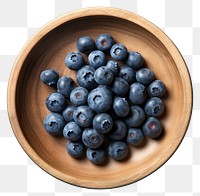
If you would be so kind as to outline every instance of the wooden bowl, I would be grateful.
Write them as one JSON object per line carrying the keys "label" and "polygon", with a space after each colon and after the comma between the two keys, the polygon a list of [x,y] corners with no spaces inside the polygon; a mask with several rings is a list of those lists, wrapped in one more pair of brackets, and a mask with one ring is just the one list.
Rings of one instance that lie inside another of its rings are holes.
{"label": "wooden bowl", "polygon": [[[108,188],[120,186],[135,182],[150,174],[166,162],[176,150],[185,135],[191,114],[192,104],[192,91],[190,77],[185,63],[181,55],[176,47],[172,42],[163,32],[150,22],[143,18],[135,14],[123,10],[112,8],[99,7],[95,8],[82,9],[62,16],[52,21],[40,29],[26,44],[19,55],[12,71],[8,87],[8,110],[11,124],[16,137],[23,148],[35,163],[47,172],[57,178],[69,183],[83,187],[96,188]],[[140,148],[131,147],[131,153],[130,157],[127,161],[117,162],[109,159],[106,165],[100,166],[94,165],[85,159],[81,160],[76,160],[68,155],[65,148],[66,140],[61,137],[54,137],[46,133],[43,126],[43,120],[49,112],[45,106],[45,99],[54,89],[46,86],[40,81],[39,76],[44,69],[53,68],[58,71],[60,75],[67,75],[75,79],[75,72],[70,70],[65,66],[64,59],[67,53],[76,50],[75,41],[81,36],[88,35],[95,39],[96,36],[102,33],[109,33],[114,37],[116,41],[125,44],[129,50],[134,50],[140,52],[143,56],[148,67],[152,69],[157,79],[163,80],[167,88],[167,96],[164,97],[166,111],[161,120],[164,128],[164,135],[158,140],[153,140],[147,139],[144,145]]]}

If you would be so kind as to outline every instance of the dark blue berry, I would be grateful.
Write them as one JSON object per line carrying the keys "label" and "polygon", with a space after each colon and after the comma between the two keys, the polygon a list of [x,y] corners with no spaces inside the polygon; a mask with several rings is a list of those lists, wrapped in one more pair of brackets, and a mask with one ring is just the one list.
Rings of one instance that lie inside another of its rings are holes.
{"label": "dark blue berry", "polygon": [[72,52],[68,54],[65,59],[65,63],[69,69],[73,70],[77,70],[79,69],[85,64],[84,59],[81,53],[79,52]]}
{"label": "dark blue berry", "polygon": [[73,118],[76,123],[77,124],[82,127],[90,127],[88,126],[92,125],[92,121],[94,116],[94,113],[88,106],[84,105],[85,106],[80,106],[76,108],[75,109],[73,114]]}
{"label": "dark blue berry", "polygon": [[50,134],[55,136],[60,135],[62,135],[64,126],[65,126],[65,121],[62,115],[58,113],[52,113],[48,114],[45,118],[43,124],[44,122],[44,127],[46,131]]}
{"label": "dark blue berry", "polygon": [[114,77],[112,72],[105,66],[102,66],[100,67],[95,71],[94,78],[97,83],[101,85],[108,85],[112,82]]}
{"label": "dark blue berry", "polygon": [[119,77],[115,77],[115,78],[112,84],[111,88],[114,93],[119,96],[124,97],[127,93],[129,90],[129,84],[126,82],[127,81]]}
{"label": "dark blue berry", "polygon": [[115,97],[114,100],[113,104],[113,108],[117,116],[122,117],[124,117],[128,115],[130,110],[129,105],[125,98],[117,97]]}
{"label": "dark blue berry", "polygon": [[111,49],[110,52],[111,57],[115,60],[120,61],[126,60],[125,59],[127,56],[127,48],[122,44],[116,43],[118,44],[114,44]]}
{"label": "dark blue berry", "polygon": [[96,50],[92,52],[91,52],[88,57],[88,61],[90,65],[96,69],[102,66],[105,66],[106,64],[106,58],[105,54],[101,51],[100,50]]}
{"label": "dark blue berry", "polygon": [[129,150],[128,145],[124,142],[119,141],[115,141],[111,143],[108,148],[108,153],[111,158],[118,161],[125,159],[127,157]]}
{"label": "dark blue berry", "polygon": [[118,73],[119,77],[120,77],[127,81],[130,85],[131,84],[135,81],[135,77],[136,73],[132,68],[126,65],[122,65],[124,66],[121,66],[119,70],[119,75]]}
{"label": "dark blue berry", "polygon": [[98,165],[99,164],[105,163],[104,162],[106,158],[106,154],[104,150],[100,148],[96,149],[92,149],[88,148],[86,152],[86,156],[88,160],[89,160],[93,163]]}
{"label": "dark blue berry", "polygon": [[84,36],[82,37],[81,37],[77,40],[76,45],[77,49],[82,53],[86,53],[87,54],[93,51],[95,46],[94,40],[90,37],[88,36]]}
{"label": "dark blue berry", "polygon": [[45,70],[41,72],[40,76],[40,80],[45,84],[49,86],[54,86],[56,85],[59,78],[59,75],[58,74],[55,70],[51,69],[47,69],[49,70]]}
{"label": "dark blue berry", "polygon": [[142,129],[136,128],[129,128],[128,131],[126,139],[127,143],[133,146],[137,146],[141,144],[144,138],[144,136],[141,130]]}
{"label": "dark blue berry", "polygon": [[92,148],[92,149],[100,147],[103,142],[104,137],[103,134],[100,133],[95,130],[96,129],[91,128],[87,128],[83,131],[82,136],[82,140],[86,147],[87,146],[88,148]]}
{"label": "dark blue berry", "polygon": [[140,53],[134,51],[130,51],[127,56],[126,63],[126,64],[134,69],[140,69],[142,67],[144,60]]}
{"label": "dark blue berry", "polygon": [[88,103],[89,107],[97,113],[100,113],[105,112],[109,110],[112,104],[112,96],[106,88],[102,86],[100,86],[96,88],[89,93],[88,98]]}
{"label": "dark blue berry", "polygon": [[152,71],[148,68],[143,68],[139,69],[136,73],[136,78],[137,82],[142,83],[140,84],[146,85],[150,84],[154,79],[154,75]]}
{"label": "dark blue berry", "polygon": [[149,86],[149,92],[151,96],[157,97],[161,97],[165,94],[166,90],[165,84],[161,81],[160,80],[156,80],[152,82]]}
{"label": "dark blue berry", "polygon": [[106,65],[107,68],[116,76],[117,76],[119,68],[119,66],[117,62],[112,60],[109,60]]}
{"label": "dark blue berry", "polygon": [[64,96],[62,94],[58,93],[53,93],[49,95],[46,100],[46,106],[50,111],[58,113],[63,111],[66,105],[66,101]]}
{"label": "dark blue berry", "polygon": [[71,91],[76,87],[76,86],[73,80],[71,80],[73,79],[67,76],[62,76],[64,77],[60,77],[57,83],[57,91],[63,95],[67,98],[71,97],[70,96]]}
{"label": "dark blue berry", "polygon": [[142,108],[138,106],[134,105],[130,107],[130,112],[129,114],[125,119],[126,124],[130,127],[137,127],[143,123],[145,119],[145,114]]}
{"label": "dark blue berry", "polygon": [[85,156],[85,148],[83,144],[84,143],[79,142],[75,142],[69,141],[67,144],[66,148],[69,155],[70,155],[75,158],[81,158]]}
{"label": "dark blue berry", "polygon": [[76,141],[80,139],[82,135],[82,131],[80,127],[74,122],[68,122],[70,123],[66,124],[63,130],[63,136],[71,141]]}
{"label": "dark blue berry", "polygon": [[158,119],[154,117],[151,117],[147,118],[147,119],[142,128],[142,130],[145,136],[152,138],[155,138],[159,136],[162,132],[162,125]]}
{"label": "dark blue berry", "polygon": [[97,84],[94,78],[95,69],[92,67],[87,65],[83,67],[77,71],[76,76],[77,81],[80,86],[84,87],[89,90],[90,90],[96,87],[97,85]]}
{"label": "dark blue berry", "polygon": [[96,39],[96,45],[97,49],[98,49],[104,52],[108,52],[111,48],[114,43],[114,40],[112,36],[108,34],[100,34]]}
{"label": "dark blue berry", "polygon": [[146,101],[147,97],[147,93],[146,88],[143,84],[138,83],[134,83],[130,86],[129,97],[130,101],[134,104],[142,104]]}
{"label": "dark blue berry", "polygon": [[163,113],[164,109],[164,104],[162,100],[160,98],[156,97],[153,97],[149,99],[145,105],[145,113],[149,116],[157,117],[161,115]]}
{"label": "dark blue berry", "polygon": [[93,120],[93,125],[94,129],[98,131],[100,133],[106,133],[110,131],[112,129],[113,125],[113,121],[111,117],[111,116],[106,113],[100,113],[96,115]]}
{"label": "dark blue berry", "polygon": [[67,123],[71,121],[73,121],[73,115],[75,107],[73,106],[68,106],[63,110],[62,114],[66,122]]}
{"label": "dark blue berry", "polygon": [[74,88],[71,92],[70,96],[70,100],[73,105],[75,106],[86,105],[87,101],[88,91],[86,88],[82,87],[79,86],[79,87]]}

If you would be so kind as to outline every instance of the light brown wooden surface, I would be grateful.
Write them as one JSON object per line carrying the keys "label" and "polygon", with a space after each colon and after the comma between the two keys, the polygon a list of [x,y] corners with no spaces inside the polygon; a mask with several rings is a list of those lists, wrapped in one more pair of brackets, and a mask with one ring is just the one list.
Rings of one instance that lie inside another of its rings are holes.
{"label": "light brown wooden surface", "polygon": [[[111,8],[98,7],[79,10],[60,17],[47,24],[41,29],[30,39],[21,52],[18,57],[11,74],[8,89],[8,110],[11,124],[14,132],[19,142],[23,148],[32,159],[36,163],[47,172],[60,179],[69,183],[85,187],[98,188],[107,188],[119,186],[134,182],[150,174],[166,162],[179,145],[187,129],[191,113],[192,105],[192,91],[191,84],[187,68],[179,52],[168,37],[164,33],[151,23],[143,18],[127,11]],[[166,108],[166,112],[162,117],[162,121],[164,129],[164,135],[158,140],[147,140],[145,145],[141,148],[131,148],[131,158],[124,162],[118,162],[109,160],[107,164],[102,166],[95,166],[85,159],[80,161],[72,158],[68,155],[65,149],[66,139],[50,136],[44,131],[43,124],[43,120],[49,112],[45,106],[45,99],[54,90],[46,86],[40,82],[39,77],[42,70],[52,68],[58,71],[60,75],[68,75],[74,78],[76,72],[67,69],[64,63],[64,59],[67,53],[76,50],[75,45],[77,38],[84,35],[88,35],[94,38],[100,33],[109,33],[114,37],[116,41],[125,44],[129,50],[136,50],[142,54],[146,62],[147,66],[151,68],[155,74],[156,78],[163,80],[166,85],[168,93],[164,98]]]}

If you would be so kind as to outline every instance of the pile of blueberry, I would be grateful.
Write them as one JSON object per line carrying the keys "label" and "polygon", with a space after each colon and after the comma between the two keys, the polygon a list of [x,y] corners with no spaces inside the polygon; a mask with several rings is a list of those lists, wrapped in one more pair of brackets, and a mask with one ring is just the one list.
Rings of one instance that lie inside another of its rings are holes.
{"label": "pile of blueberry", "polygon": [[[45,70],[41,73],[40,78],[42,82],[49,86],[54,86],[58,91],[49,95],[46,100],[46,106],[52,113],[48,114],[44,120],[44,126],[46,131],[54,136],[58,135],[62,135],[69,140],[66,147],[68,153],[73,157],[77,158],[81,158],[85,156],[94,164],[100,164],[104,163],[107,153],[113,160],[122,160],[126,158],[129,153],[129,145],[136,146],[141,146],[145,136],[152,138],[156,138],[162,133],[162,126],[158,118],[164,111],[164,104],[160,97],[164,96],[166,89],[164,83],[159,80],[155,80],[154,74],[150,69],[145,67],[144,60],[140,53],[133,51],[128,52],[126,47],[122,44],[116,43],[111,35],[107,34],[101,34],[94,40],[88,36],[81,37],[77,40],[76,45],[79,52],[72,52],[67,55],[65,59],[66,66],[70,69],[76,71],[77,86],[73,79],[67,76],[59,77],[58,73],[53,69]],[[88,64],[84,59],[88,53]],[[108,56],[110,60],[107,61]]]}

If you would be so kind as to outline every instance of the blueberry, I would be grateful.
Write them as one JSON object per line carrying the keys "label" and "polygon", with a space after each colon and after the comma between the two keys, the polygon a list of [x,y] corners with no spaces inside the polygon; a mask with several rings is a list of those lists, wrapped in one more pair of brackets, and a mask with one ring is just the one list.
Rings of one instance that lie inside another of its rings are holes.
{"label": "blueberry", "polygon": [[84,105],[85,106],[80,106],[76,108],[75,109],[73,114],[73,118],[76,123],[77,124],[82,127],[87,127],[91,125],[92,124],[93,116],[94,118],[94,113],[88,106]]}
{"label": "blueberry", "polygon": [[119,66],[117,62],[112,60],[109,60],[106,65],[107,69],[108,68],[116,77],[118,73]]}
{"label": "blueberry", "polygon": [[105,163],[104,162],[106,158],[106,154],[104,150],[99,148],[100,149],[92,149],[88,148],[86,152],[86,156],[88,160],[89,160],[93,163],[98,165],[99,164]]}
{"label": "blueberry", "polygon": [[128,54],[126,61],[126,64],[134,69],[140,69],[142,67],[144,60],[140,53],[134,51],[130,51]]}
{"label": "blueberry", "polygon": [[69,69],[73,70],[77,70],[79,69],[85,64],[84,59],[81,53],[79,52],[72,52],[68,54],[65,59],[65,63]]}
{"label": "blueberry", "polygon": [[43,123],[44,123],[45,130],[50,134],[55,136],[60,135],[62,135],[63,129],[63,128],[65,125],[65,121],[62,115],[58,113],[52,113],[48,114],[45,118]]}
{"label": "blueberry", "polygon": [[114,81],[113,82],[111,87],[113,92],[117,95],[120,96],[124,97],[127,93],[129,90],[129,84],[126,82],[127,81],[119,77],[115,77]]}
{"label": "blueberry", "polygon": [[57,83],[57,91],[63,95],[67,98],[71,97],[70,96],[71,91],[76,87],[76,86],[73,80],[71,80],[73,79],[67,76],[63,76],[61,77],[60,77]]}
{"label": "blueberry", "polygon": [[62,94],[58,93],[52,93],[47,97],[46,102],[46,106],[50,111],[54,112],[58,112],[58,113],[63,111],[66,105],[66,101],[64,96]]}
{"label": "blueberry", "polygon": [[87,65],[83,67],[77,71],[76,76],[77,81],[80,86],[84,87],[89,90],[90,90],[96,87],[97,85],[96,80],[95,82],[94,77],[95,69],[92,67]]}
{"label": "blueberry", "polygon": [[92,149],[100,147],[103,142],[104,137],[103,134],[100,133],[95,130],[96,129],[91,128],[87,128],[83,131],[82,136],[82,140],[86,147],[87,146],[88,148],[92,148]]}
{"label": "blueberry", "polygon": [[63,136],[71,141],[76,141],[80,139],[82,135],[82,131],[80,127],[74,122],[68,122],[70,123],[66,124],[63,130]]}
{"label": "blueberry", "polygon": [[138,82],[144,85],[148,85],[150,83],[154,80],[154,75],[152,71],[148,68],[143,68],[139,69],[136,73],[136,78],[137,82]]}
{"label": "blueberry", "polygon": [[102,66],[105,66],[106,64],[106,58],[105,54],[101,51],[100,50],[96,50],[92,52],[91,52],[88,57],[88,61],[90,65],[96,69]]}
{"label": "blueberry", "polygon": [[100,34],[96,39],[96,45],[97,49],[98,49],[104,52],[108,52],[111,48],[114,43],[114,40],[112,36],[108,34]]}
{"label": "blueberry", "polygon": [[93,125],[94,129],[98,131],[100,133],[106,133],[110,131],[112,129],[113,125],[113,121],[111,117],[111,116],[106,113],[100,113],[96,115],[93,120]]}
{"label": "blueberry", "polygon": [[130,110],[129,105],[125,98],[117,97],[115,97],[113,104],[113,108],[117,116],[122,117],[124,117],[128,115]]}
{"label": "blueberry", "polygon": [[128,132],[126,139],[127,143],[133,146],[137,146],[142,143],[142,142],[144,138],[144,136],[141,130],[142,129],[136,128],[130,128],[129,127]]}
{"label": "blueberry", "polygon": [[55,70],[51,69],[47,69],[49,70],[45,70],[41,72],[40,76],[40,80],[45,84],[49,86],[52,86],[56,85],[59,78],[59,75],[58,74]]}
{"label": "blueberry", "polygon": [[95,71],[94,78],[97,83],[103,85],[108,85],[112,82],[114,77],[112,72],[105,66],[102,66],[100,67]]}
{"label": "blueberry", "polygon": [[162,125],[158,119],[154,117],[151,117],[147,118],[147,119],[142,128],[142,130],[145,136],[146,134],[146,136],[151,138],[155,138],[157,137],[161,134],[162,130]]}
{"label": "blueberry", "polygon": [[128,126],[131,127],[137,127],[142,124],[145,119],[145,114],[142,108],[136,105],[134,105],[130,107],[130,114],[126,117],[125,121]]}
{"label": "blueberry", "polygon": [[68,106],[63,110],[62,114],[64,118],[67,123],[73,121],[73,115],[75,107],[73,106]]}
{"label": "blueberry", "polygon": [[84,143],[79,142],[75,142],[69,141],[67,144],[66,148],[69,155],[70,155],[75,158],[83,158],[81,157],[85,156],[85,148],[83,144]]}
{"label": "blueberry", "polygon": [[131,84],[135,81],[135,76],[136,74],[134,70],[130,67],[126,65],[122,65],[124,66],[121,66],[119,70],[119,75],[118,73],[119,77],[120,77],[127,81],[130,85]]}
{"label": "blueberry", "polygon": [[111,143],[108,148],[108,152],[109,156],[115,160],[119,161],[125,159],[127,157],[129,150],[128,145],[124,142],[119,141],[115,141]]}
{"label": "blueberry", "polygon": [[86,105],[87,101],[88,91],[86,88],[82,87],[79,86],[79,87],[74,88],[71,92],[70,96],[70,100],[74,106]]}
{"label": "blueberry", "polygon": [[108,135],[110,139],[115,140],[122,140],[124,137],[125,139],[125,137],[127,133],[127,127],[125,123],[123,121],[119,120],[115,120],[114,123],[112,130],[110,131]]}
{"label": "blueberry", "polygon": [[160,80],[156,80],[152,82],[149,86],[149,92],[151,96],[156,97],[161,97],[165,94],[166,90],[165,84],[161,81]]}
{"label": "blueberry", "polygon": [[143,84],[138,83],[134,83],[130,86],[129,97],[130,101],[134,104],[142,104],[146,101],[147,97],[147,93],[146,88]]}
{"label": "blueberry", "polygon": [[106,88],[102,86],[98,87],[91,91],[88,96],[88,101],[87,99],[89,107],[97,113],[100,113],[105,112],[110,109],[110,108],[112,104],[112,96]]}
{"label": "blueberry", "polygon": [[77,40],[76,45],[77,49],[82,53],[86,53],[87,54],[93,51],[95,46],[94,40],[90,37],[88,36],[84,36],[82,37],[81,37]]}
{"label": "blueberry", "polygon": [[122,61],[125,60],[125,59],[127,55],[127,49],[123,44],[117,43],[113,45],[110,51],[110,54],[113,59],[118,61]]}
{"label": "blueberry", "polygon": [[163,113],[164,109],[164,104],[162,100],[160,98],[156,97],[153,97],[149,99],[145,105],[145,113],[149,116],[157,117],[161,115]]}

